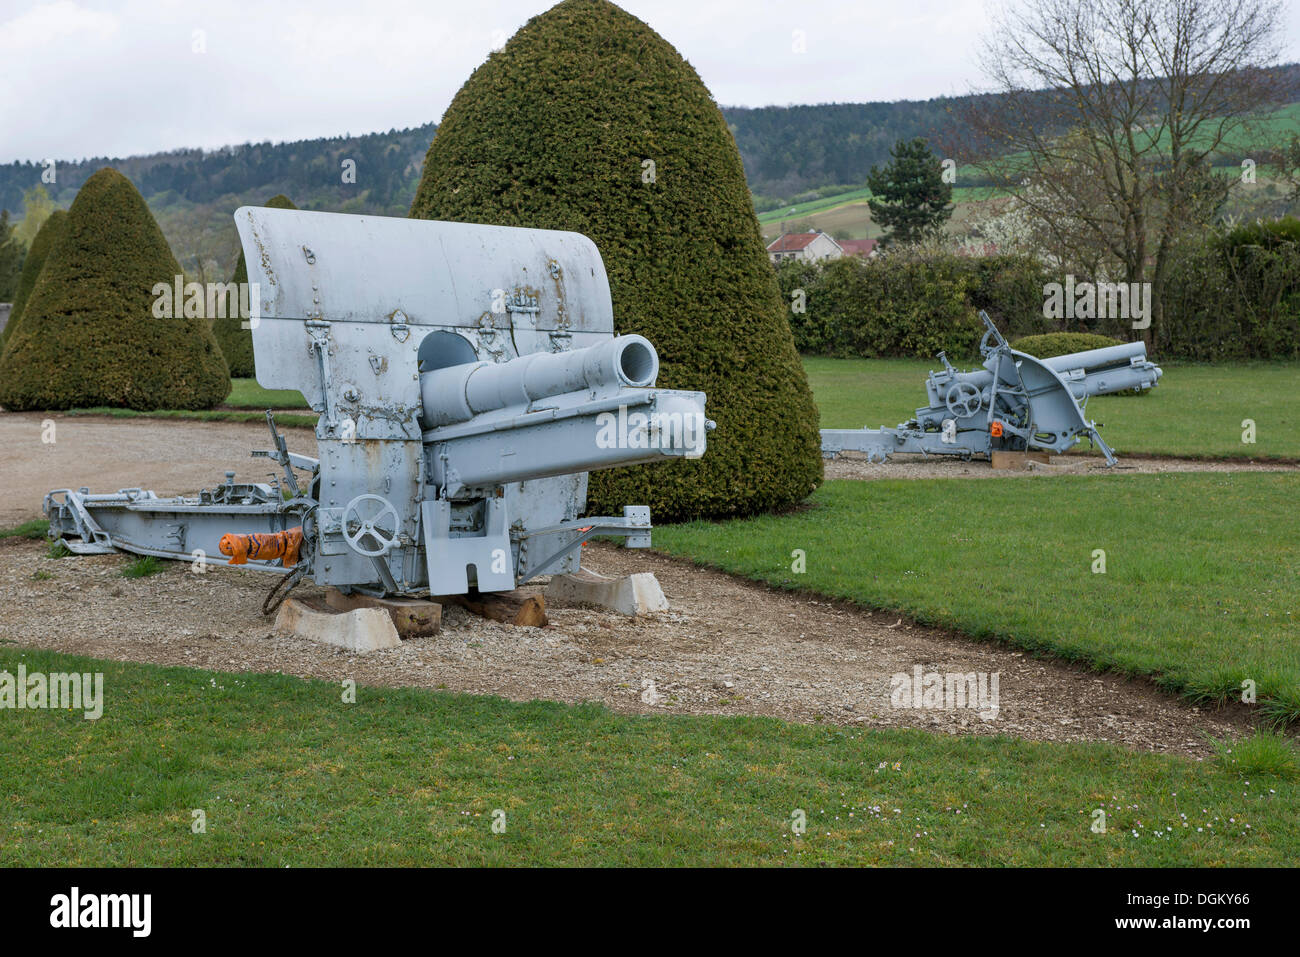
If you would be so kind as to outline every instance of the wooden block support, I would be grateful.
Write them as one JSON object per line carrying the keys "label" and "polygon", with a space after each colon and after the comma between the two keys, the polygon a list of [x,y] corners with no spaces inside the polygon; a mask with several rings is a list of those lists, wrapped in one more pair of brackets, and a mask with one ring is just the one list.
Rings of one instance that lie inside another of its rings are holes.
{"label": "wooden block support", "polygon": [[441,628],[442,606],[436,602],[423,600],[379,598],[355,592],[346,595],[334,588],[329,588],[326,594],[326,604],[336,611],[350,611],[359,608],[377,608],[386,611],[390,616],[394,626],[402,639],[431,636],[437,634]]}
{"label": "wooden block support", "polygon": [[543,627],[549,624],[546,612],[545,599],[540,595],[516,590],[509,592],[438,596],[435,600],[443,603],[455,604],[483,617],[496,621],[514,625]]}
{"label": "wooden block support", "polygon": [[1027,462],[1035,462],[1043,464],[1050,464],[1050,453],[1038,451],[1002,451],[996,450],[991,453],[991,467],[995,470],[1009,470],[1013,469],[1022,470],[1027,468]]}

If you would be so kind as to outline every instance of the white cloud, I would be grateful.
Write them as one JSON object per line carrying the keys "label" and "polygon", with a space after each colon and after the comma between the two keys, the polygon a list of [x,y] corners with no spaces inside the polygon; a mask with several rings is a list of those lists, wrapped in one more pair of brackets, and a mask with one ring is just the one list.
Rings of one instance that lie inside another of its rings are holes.
{"label": "white cloud", "polygon": [[[166,149],[365,132],[437,121],[467,76],[487,57],[495,34],[509,36],[553,0],[100,0],[0,0],[0,160],[116,156]],[[965,92],[979,81],[972,48],[986,21],[981,0],[801,0],[623,0],[622,4],[681,50],[722,105],[747,105],[913,99]],[[795,29],[806,36],[806,53],[791,49]],[[203,31],[206,53],[193,52],[195,30]]]}
{"label": "white cloud", "polygon": [[116,33],[119,27],[119,19],[110,12],[92,9],[69,0],[57,0],[37,3],[12,18],[0,23],[0,54],[8,59],[24,52],[47,49],[57,44],[78,43],[85,39],[104,39]]}

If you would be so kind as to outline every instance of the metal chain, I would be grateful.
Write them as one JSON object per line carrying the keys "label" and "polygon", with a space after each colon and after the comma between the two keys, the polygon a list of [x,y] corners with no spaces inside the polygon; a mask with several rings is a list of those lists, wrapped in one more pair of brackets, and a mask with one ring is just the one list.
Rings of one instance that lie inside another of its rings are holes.
{"label": "metal chain", "polygon": [[306,563],[300,565],[291,572],[280,579],[273,587],[264,600],[262,606],[262,612],[264,616],[269,616],[278,609],[290,592],[305,576],[307,569]]}

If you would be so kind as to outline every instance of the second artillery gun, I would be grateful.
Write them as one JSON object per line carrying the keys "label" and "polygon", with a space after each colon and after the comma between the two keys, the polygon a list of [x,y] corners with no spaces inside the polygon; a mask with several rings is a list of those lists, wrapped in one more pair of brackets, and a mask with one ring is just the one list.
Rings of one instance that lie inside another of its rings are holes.
{"label": "second artillery gun", "polygon": [[92,495],[87,488],[54,490],[45,497],[52,535],[75,553],[122,551],[189,561],[228,555],[232,563],[283,575],[263,609],[269,612],[299,579],[380,596],[452,595],[510,590],[538,575],[577,571],[581,545],[595,535],[623,537],[631,548],[650,546],[649,507],[629,504],[621,516],[584,517],[588,471],[703,455],[711,422],[704,417],[705,394],[655,388],[660,363],[654,345],[638,335],[616,336],[607,274],[594,243],[580,234],[558,231],[244,207],[235,216],[254,289],[251,325],[258,384],[266,388],[299,390],[318,416],[315,457],[290,452],[267,412],[275,448],[251,454],[273,460],[281,474],[269,483],[227,482],[193,496],[161,497],[139,488]]}
{"label": "second artillery gun", "polygon": [[1090,438],[1105,456],[1108,467],[1116,463],[1114,453],[1099,435],[1097,423],[1085,417],[1088,397],[1131,390],[1142,391],[1155,387],[1163,371],[1147,359],[1143,342],[1128,343],[1041,360],[1011,348],[985,313],[979,313],[987,329],[980,343],[983,369],[958,372],[941,351],[938,356],[944,369],[931,372],[926,383],[929,405],[916,410],[915,418],[894,428],[849,430],[827,429],[821,430],[822,456],[833,459],[846,450],[864,453],[871,462],[883,462],[895,452],[959,456],[968,459],[980,454],[991,458],[993,451],[1039,451],[1063,453],[1083,439]]}

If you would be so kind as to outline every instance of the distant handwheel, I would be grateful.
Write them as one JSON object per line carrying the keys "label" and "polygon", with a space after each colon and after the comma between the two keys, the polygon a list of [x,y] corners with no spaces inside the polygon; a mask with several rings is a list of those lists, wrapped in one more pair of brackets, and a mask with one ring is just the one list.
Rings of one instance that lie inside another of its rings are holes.
{"label": "distant handwheel", "polygon": [[981,390],[970,382],[961,381],[953,384],[946,393],[945,400],[948,410],[956,417],[969,417],[975,415],[983,404]]}
{"label": "distant handwheel", "polygon": [[[362,494],[352,499],[345,508],[343,516],[343,533],[349,547],[354,551],[366,557],[381,557],[398,544],[398,531],[400,527],[400,517],[395,507],[384,497],[374,494]],[[375,543],[375,547],[367,547],[361,543],[367,538]],[[385,526],[391,524],[391,530]]]}

